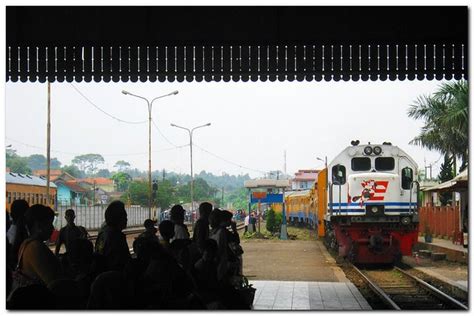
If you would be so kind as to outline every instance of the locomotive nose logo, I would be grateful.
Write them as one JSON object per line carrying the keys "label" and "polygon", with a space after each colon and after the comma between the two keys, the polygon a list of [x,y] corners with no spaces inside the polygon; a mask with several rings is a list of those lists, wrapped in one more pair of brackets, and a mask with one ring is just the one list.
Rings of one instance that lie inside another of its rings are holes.
{"label": "locomotive nose logo", "polygon": [[352,199],[353,202],[360,201],[360,204],[362,207],[365,201],[384,201],[384,196],[386,192],[388,187],[389,181],[381,181],[369,180],[361,182],[361,185],[363,189],[359,196],[354,196]]}

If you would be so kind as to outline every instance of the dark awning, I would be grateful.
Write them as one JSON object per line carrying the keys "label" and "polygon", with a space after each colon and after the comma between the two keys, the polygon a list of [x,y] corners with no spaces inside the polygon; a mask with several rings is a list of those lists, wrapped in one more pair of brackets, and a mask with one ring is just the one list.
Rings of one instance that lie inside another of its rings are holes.
{"label": "dark awning", "polygon": [[16,81],[130,81],[188,81],[309,80],[395,80],[467,78],[467,56],[468,10],[466,6],[448,7],[303,7],[168,7],[52,7],[48,6],[34,7],[8,6],[6,10],[6,34],[7,80]]}

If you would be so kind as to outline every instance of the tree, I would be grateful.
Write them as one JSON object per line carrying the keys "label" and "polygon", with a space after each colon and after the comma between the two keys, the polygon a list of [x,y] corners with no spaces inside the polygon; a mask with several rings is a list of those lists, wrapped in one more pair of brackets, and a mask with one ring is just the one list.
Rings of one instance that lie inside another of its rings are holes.
{"label": "tree", "polygon": [[469,97],[467,81],[463,80],[457,82],[443,83],[438,91],[430,96],[422,96],[417,99],[414,104],[410,106],[408,113],[409,117],[416,119],[424,119],[424,124],[420,134],[409,143],[419,145],[430,150],[436,150],[451,157],[455,171],[456,169],[456,157],[462,160],[461,170],[467,167],[468,161],[468,103]]}
{"label": "tree", "polygon": [[96,176],[98,177],[102,177],[109,178],[111,175],[110,171],[107,169],[101,169],[97,172]]}
{"label": "tree", "polygon": [[6,150],[6,167],[10,168],[10,171],[15,173],[30,174],[32,172],[28,165],[28,160],[26,157],[22,157],[16,154],[16,150],[8,148]]}
{"label": "tree", "polygon": [[128,174],[124,172],[119,172],[115,174],[114,174],[111,179],[113,180],[116,186],[117,191],[122,192],[126,191],[127,190],[132,179],[132,177]]}
{"label": "tree", "polygon": [[116,162],[114,166],[116,168],[118,168],[118,171],[121,172],[129,168],[130,167],[130,163],[127,163],[129,162],[122,160],[120,160]]}
{"label": "tree", "polygon": [[73,165],[67,165],[60,169],[62,170],[62,171],[67,173],[72,176],[76,178],[84,178],[85,176],[84,172],[80,170],[79,169],[77,166]]}
{"label": "tree", "polygon": [[71,162],[79,168],[79,169],[87,174],[93,175],[96,171],[99,164],[103,164],[105,162],[103,157],[99,154],[83,154],[85,155],[81,155],[74,157],[73,161]]}
{"label": "tree", "polygon": [[[42,170],[47,169],[47,160],[45,156],[40,154],[33,154],[28,157],[28,166],[33,170]],[[61,165],[61,162],[56,158],[52,158],[50,161],[50,168],[53,169],[60,169]]]}
{"label": "tree", "polygon": [[[438,177],[441,182],[445,182],[452,179],[454,177],[453,170],[453,166],[452,157],[450,157],[446,154],[445,154],[444,159],[444,161],[441,165],[440,169],[440,173]],[[444,192],[440,194],[439,198],[442,205],[444,206],[451,202],[452,200],[452,193],[450,192]]]}
{"label": "tree", "polygon": [[268,232],[274,233],[275,231],[275,211],[271,208],[270,208],[267,213],[266,216],[266,228]]}
{"label": "tree", "polygon": [[[148,182],[146,181],[132,181],[129,185],[128,192],[129,198],[130,196],[130,201],[132,204],[136,204],[144,206],[148,206]],[[127,194],[123,195],[127,197]]]}
{"label": "tree", "polygon": [[156,199],[156,205],[159,207],[163,210],[168,209],[174,201],[174,189],[170,181],[169,180],[165,180],[163,181],[159,181],[158,183],[158,187]]}

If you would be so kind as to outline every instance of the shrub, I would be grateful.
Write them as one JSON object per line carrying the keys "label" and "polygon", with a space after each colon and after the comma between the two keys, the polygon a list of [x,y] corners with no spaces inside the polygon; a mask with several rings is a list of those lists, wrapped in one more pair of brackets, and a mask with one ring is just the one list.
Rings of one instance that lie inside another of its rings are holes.
{"label": "shrub", "polygon": [[272,233],[275,231],[276,219],[275,211],[273,209],[269,209],[266,215],[266,230]]}

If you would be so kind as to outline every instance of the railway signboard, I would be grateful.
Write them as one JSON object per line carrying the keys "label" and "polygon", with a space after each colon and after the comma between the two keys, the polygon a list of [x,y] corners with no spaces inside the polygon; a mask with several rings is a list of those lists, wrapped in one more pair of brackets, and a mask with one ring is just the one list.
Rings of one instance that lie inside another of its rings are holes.
{"label": "railway signboard", "polygon": [[252,204],[259,203],[269,203],[267,204],[274,203],[283,203],[283,194],[271,194],[264,192],[252,192],[251,201]]}

